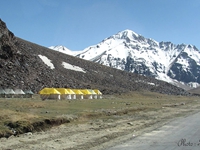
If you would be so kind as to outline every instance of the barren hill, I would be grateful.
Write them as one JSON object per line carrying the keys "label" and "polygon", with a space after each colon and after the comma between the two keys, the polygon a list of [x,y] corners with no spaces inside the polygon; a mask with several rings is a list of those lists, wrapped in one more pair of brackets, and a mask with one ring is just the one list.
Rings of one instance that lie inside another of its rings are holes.
{"label": "barren hill", "polygon": [[[188,93],[182,89],[174,86],[165,82],[160,81],[153,78],[143,76],[112,68],[78,58],[69,55],[54,51],[36,44],[30,42],[19,38],[15,36],[12,32],[8,30],[5,23],[0,19],[0,70],[1,74],[0,79],[0,88],[13,88],[30,89],[35,92],[37,92],[41,89],[45,87],[56,87],[79,88],[97,88],[101,90],[104,94],[121,93],[132,91],[141,90],[145,90],[157,92],[162,93],[180,95],[187,95]],[[51,68],[48,63],[53,66]]]}

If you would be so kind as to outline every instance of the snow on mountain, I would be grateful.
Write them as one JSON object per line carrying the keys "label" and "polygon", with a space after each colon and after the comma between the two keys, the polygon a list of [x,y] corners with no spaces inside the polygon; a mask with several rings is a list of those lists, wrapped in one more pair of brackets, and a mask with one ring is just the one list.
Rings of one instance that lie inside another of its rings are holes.
{"label": "snow on mountain", "polygon": [[61,46],[57,45],[59,46],[50,46],[49,48],[53,50],[58,51],[62,53],[64,53],[70,55],[75,56],[82,51],[72,51],[65,47],[66,46]]}
{"label": "snow on mountain", "polygon": [[[76,56],[80,58],[88,60],[108,66],[119,69],[144,75],[149,76],[175,84],[180,86],[184,84],[186,86],[195,87],[200,85],[200,75],[199,77],[200,69],[200,51],[196,47],[192,45],[188,45],[184,44],[176,45],[170,42],[158,42],[152,39],[144,37],[130,30],[124,30],[116,34],[105,39],[96,45],[91,46],[75,54],[75,53],[70,52],[70,50],[65,50],[68,54],[72,53],[72,55]],[[58,49],[58,51],[62,52],[63,47]]]}
{"label": "snow on mountain", "polygon": [[46,65],[50,67],[52,69],[54,69],[55,68],[50,59],[49,60],[46,56],[40,55],[38,55]]}
{"label": "snow on mountain", "polygon": [[64,68],[72,70],[81,72],[86,73],[86,71],[84,71],[84,69],[78,66],[72,65],[68,63],[64,62],[62,62],[62,64]]}

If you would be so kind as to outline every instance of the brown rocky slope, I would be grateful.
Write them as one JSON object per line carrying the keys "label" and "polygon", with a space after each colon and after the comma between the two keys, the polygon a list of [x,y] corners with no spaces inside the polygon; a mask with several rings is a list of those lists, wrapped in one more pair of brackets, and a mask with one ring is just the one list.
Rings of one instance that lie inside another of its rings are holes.
{"label": "brown rocky slope", "polygon": [[[15,36],[12,32],[8,30],[5,23],[0,19],[0,70],[1,74],[0,79],[0,88],[19,88],[25,90],[29,89],[36,93],[40,90],[45,87],[56,87],[79,88],[97,88],[101,90],[104,94],[121,93],[132,91],[141,90],[145,90],[168,94],[179,95],[187,95],[188,93],[182,89],[174,86],[165,82],[160,81],[153,78],[146,77],[132,73],[127,72],[111,68],[98,64],[54,51],[36,44],[26,41]],[[67,69],[63,67],[62,62],[68,63],[72,65],[78,66],[84,69],[85,73]],[[55,69],[52,69],[46,65],[38,55],[42,55],[46,57],[51,60],[55,67]]]}

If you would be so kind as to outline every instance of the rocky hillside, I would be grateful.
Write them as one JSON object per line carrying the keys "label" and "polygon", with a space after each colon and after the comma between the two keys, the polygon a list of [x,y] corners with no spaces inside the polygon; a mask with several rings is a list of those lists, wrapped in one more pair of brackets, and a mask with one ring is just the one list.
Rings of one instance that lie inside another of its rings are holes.
{"label": "rocky hillside", "polygon": [[165,82],[160,81],[153,78],[146,77],[136,74],[127,72],[112,68],[75,57],[58,52],[24,40],[14,36],[14,34],[8,30],[5,23],[0,19],[0,70],[1,74],[0,79],[0,88],[13,88],[30,89],[34,92],[37,92],[41,89],[45,87],[56,87],[79,88],[98,88],[105,94],[119,93],[140,90],[145,90],[162,93],[171,94],[189,94],[183,90]]}

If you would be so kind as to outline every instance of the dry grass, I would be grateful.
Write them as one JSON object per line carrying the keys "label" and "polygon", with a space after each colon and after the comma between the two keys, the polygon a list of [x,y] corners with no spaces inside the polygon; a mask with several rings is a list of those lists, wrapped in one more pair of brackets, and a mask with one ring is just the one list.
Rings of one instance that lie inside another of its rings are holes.
{"label": "dry grass", "polygon": [[86,99],[84,100],[64,100],[60,101],[54,100],[50,100],[42,101],[37,95],[31,99],[0,99],[0,135],[4,136],[7,134],[11,135],[11,127],[15,128],[20,133],[37,130],[37,128],[41,126],[46,128],[45,124],[50,124],[55,125],[65,123],[70,121],[74,119],[80,118],[80,120],[85,121],[89,119],[106,116],[121,115],[129,113],[135,113],[141,111],[158,110],[163,108],[161,107],[174,107],[188,103],[195,103],[195,100],[199,99],[199,97],[195,97],[173,96],[165,95],[154,93],[143,91],[145,92],[137,92],[120,95],[104,96],[104,99],[90,100]]}

